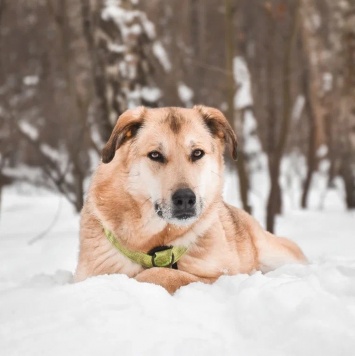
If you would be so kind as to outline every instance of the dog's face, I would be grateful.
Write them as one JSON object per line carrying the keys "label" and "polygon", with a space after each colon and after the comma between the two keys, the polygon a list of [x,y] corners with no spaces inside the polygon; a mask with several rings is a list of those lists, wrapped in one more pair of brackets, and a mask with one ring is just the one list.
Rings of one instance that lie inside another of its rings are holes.
{"label": "dog's face", "polygon": [[230,145],[235,159],[236,153],[236,138],[234,133],[223,114],[216,109],[199,106],[192,109],[172,108],[151,109],[141,108],[125,112],[119,119],[108,142],[103,151],[103,162],[117,166],[117,175],[120,171],[126,173],[126,190],[138,202],[149,204],[156,215],[168,223],[180,226],[185,226],[194,222],[221,192],[223,168],[223,155],[225,144]]}

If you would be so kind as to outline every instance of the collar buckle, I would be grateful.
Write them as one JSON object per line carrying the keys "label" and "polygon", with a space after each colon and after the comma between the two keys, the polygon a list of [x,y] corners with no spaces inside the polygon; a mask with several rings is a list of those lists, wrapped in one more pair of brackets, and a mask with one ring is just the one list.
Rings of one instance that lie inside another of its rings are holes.
{"label": "collar buckle", "polygon": [[159,246],[155,248],[148,252],[148,254],[152,256],[152,265],[155,267],[162,267],[171,268],[175,262],[175,257],[173,251],[173,246]]}

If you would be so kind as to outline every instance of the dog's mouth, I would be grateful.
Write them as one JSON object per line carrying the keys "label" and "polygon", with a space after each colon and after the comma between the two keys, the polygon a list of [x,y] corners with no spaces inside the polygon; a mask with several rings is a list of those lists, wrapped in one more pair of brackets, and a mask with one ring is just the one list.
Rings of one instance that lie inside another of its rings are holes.
{"label": "dog's mouth", "polygon": [[173,215],[173,218],[180,220],[185,220],[196,217],[196,214],[195,209],[194,211],[182,213],[177,214]]}
{"label": "dog's mouth", "polygon": [[177,219],[178,220],[184,220],[196,217],[196,209],[191,209],[180,211],[178,211],[173,208],[162,203],[155,203],[155,204],[154,208],[157,215],[165,220]]}

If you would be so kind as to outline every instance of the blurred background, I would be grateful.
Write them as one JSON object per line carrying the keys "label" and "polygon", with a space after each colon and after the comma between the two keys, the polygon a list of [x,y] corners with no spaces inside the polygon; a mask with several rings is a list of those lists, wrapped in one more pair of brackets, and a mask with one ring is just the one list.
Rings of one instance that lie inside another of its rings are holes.
{"label": "blurred background", "polygon": [[272,232],[275,228],[275,219],[288,204],[301,209],[322,209],[329,194],[336,196],[337,204],[346,209],[355,209],[355,0],[145,0],[0,0],[0,191],[24,183],[59,192],[79,213],[90,176],[100,159],[100,152],[119,115],[128,108],[139,106],[190,106],[201,104],[220,108],[237,131],[239,142],[239,161],[228,163],[227,181],[232,185],[240,205],[252,213],[259,209],[263,211],[263,223]]}

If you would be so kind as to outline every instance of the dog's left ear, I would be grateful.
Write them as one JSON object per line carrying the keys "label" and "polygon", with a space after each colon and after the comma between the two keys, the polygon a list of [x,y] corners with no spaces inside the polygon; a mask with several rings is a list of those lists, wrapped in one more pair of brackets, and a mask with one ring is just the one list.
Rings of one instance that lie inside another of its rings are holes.
{"label": "dog's left ear", "polygon": [[138,130],[143,124],[143,120],[145,109],[144,107],[138,107],[138,108],[126,111],[119,117],[115,126],[108,141],[104,147],[102,151],[102,162],[107,163],[111,162],[115,155],[116,150],[118,150],[123,144],[131,139],[136,135]]}
{"label": "dog's left ear", "polygon": [[221,111],[217,109],[200,105],[194,107],[202,116],[205,123],[212,135],[224,141],[225,145],[229,146],[233,160],[237,160],[237,138],[235,133],[228,121]]}

